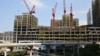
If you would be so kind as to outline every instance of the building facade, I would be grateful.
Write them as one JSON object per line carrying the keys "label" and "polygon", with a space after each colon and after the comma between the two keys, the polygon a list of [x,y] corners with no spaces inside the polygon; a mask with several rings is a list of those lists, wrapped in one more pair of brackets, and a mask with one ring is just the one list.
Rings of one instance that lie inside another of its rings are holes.
{"label": "building facade", "polygon": [[13,32],[11,31],[5,31],[7,32],[0,33],[0,40],[1,40],[6,43],[9,42],[7,43],[12,43],[13,41]]}
{"label": "building facade", "polygon": [[3,33],[0,33],[0,40],[3,40]]}
{"label": "building facade", "polygon": [[57,27],[63,27],[63,23],[62,20],[58,19],[60,20],[56,20]]}
{"label": "building facade", "polygon": [[62,20],[64,28],[65,27],[69,27],[70,25],[70,15],[66,15],[66,14],[62,16]]}
{"label": "building facade", "polygon": [[92,4],[92,8],[93,20],[93,26],[100,26],[100,0],[93,0]]}
{"label": "building facade", "polygon": [[[68,41],[72,41],[75,42],[73,41],[77,42],[78,38],[81,42],[95,42],[93,41],[97,42],[95,41],[100,41],[100,30],[99,32],[100,28],[100,27],[83,27],[69,28],[58,28],[52,29],[48,27],[46,28],[42,28],[41,32],[40,30],[38,36],[38,40],[54,40],[55,41],[60,40],[68,42]],[[43,29],[44,29],[44,30],[43,31]]]}
{"label": "building facade", "polygon": [[73,23],[74,27],[78,27],[79,26],[79,22],[78,18],[74,18],[73,21]]}

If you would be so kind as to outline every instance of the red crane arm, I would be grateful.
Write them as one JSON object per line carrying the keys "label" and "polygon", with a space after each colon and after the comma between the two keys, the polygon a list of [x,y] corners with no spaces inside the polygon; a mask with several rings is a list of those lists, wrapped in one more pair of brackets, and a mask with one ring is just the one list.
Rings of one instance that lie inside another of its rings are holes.
{"label": "red crane arm", "polygon": [[27,8],[30,13],[30,9],[26,1],[27,0],[23,0],[23,1]]}
{"label": "red crane arm", "polygon": [[30,14],[35,13],[35,5],[34,5],[31,10],[30,13]]}
{"label": "red crane arm", "polygon": [[55,11],[56,14],[57,4],[57,2],[54,9]]}

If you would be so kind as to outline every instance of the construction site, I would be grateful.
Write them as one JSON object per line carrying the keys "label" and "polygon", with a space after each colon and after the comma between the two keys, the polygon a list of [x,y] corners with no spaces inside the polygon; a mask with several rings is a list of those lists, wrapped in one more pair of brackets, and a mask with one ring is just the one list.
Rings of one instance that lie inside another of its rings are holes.
{"label": "construction site", "polygon": [[28,13],[24,13],[21,15],[16,16],[14,22],[14,42],[27,41],[40,40],[38,41],[55,40],[53,41],[58,40],[56,41],[61,40],[61,41],[64,40],[65,42],[72,41],[70,42],[74,41],[72,42],[79,40],[83,42],[87,42],[100,41],[100,30],[99,32],[100,28],[100,27],[91,27],[83,26],[79,26],[79,21],[78,19],[73,17],[73,8],[71,3],[70,7],[70,12],[68,15],[66,12],[66,2],[67,1],[63,0],[63,15],[61,20],[56,19],[56,13],[57,7],[57,3],[55,3],[54,7],[52,9],[52,15],[51,13],[52,17],[50,25],[51,24],[50,26],[39,26],[38,23],[38,18],[32,14],[35,14],[35,7],[37,6],[33,5],[32,9],[30,9],[26,1],[24,0],[23,1],[24,3],[29,12]]}
{"label": "construction site", "polygon": [[[54,4],[51,2],[53,6],[51,7],[53,8],[49,7],[49,8],[51,11],[48,10],[49,14],[50,12],[49,22],[44,19],[45,20],[41,23],[45,23],[45,25],[38,25],[40,24],[39,20],[43,20],[43,18],[38,18],[40,15],[46,17],[49,17],[45,15],[46,14],[42,12],[36,15],[36,13],[39,12],[35,10],[38,10],[36,5],[34,5],[30,6],[30,3],[27,2],[30,0],[22,0],[26,9],[24,9],[29,11],[21,14],[16,15],[14,19],[14,26],[13,31],[9,31],[0,33],[0,56],[2,55],[3,56],[100,56],[100,34],[99,17],[99,9],[100,5],[99,4],[99,0],[92,0],[92,9],[89,9],[88,16],[88,20],[89,24],[80,26],[78,16],[76,19],[74,15],[77,15],[74,12],[74,8],[73,3],[70,3],[69,10],[69,12],[67,9],[67,5],[66,1],[68,0],[59,0],[62,2],[60,2],[62,6],[57,5],[60,3],[55,2],[55,4]],[[59,17],[61,14],[61,19],[59,19],[58,20],[57,15],[60,14]],[[57,12],[58,8],[60,12],[61,10],[62,11],[61,13],[57,13],[58,11]],[[51,24],[48,26],[46,26],[47,23]],[[59,9],[59,8],[62,8],[62,10]],[[78,9],[80,8],[78,7],[77,7]],[[49,20],[47,18],[45,19]],[[37,1],[33,0],[36,2]],[[93,18],[92,16],[93,13]],[[66,12],[68,11],[68,13]],[[41,0],[38,0],[39,1]]]}

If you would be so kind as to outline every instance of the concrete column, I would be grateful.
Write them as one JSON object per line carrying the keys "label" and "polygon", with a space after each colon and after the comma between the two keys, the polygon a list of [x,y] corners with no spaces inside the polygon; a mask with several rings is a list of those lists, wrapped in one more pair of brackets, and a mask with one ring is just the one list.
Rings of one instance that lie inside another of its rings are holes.
{"label": "concrete column", "polygon": [[4,56],[7,56],[7,52],[8,52],[6,47],[4,47],[3,53],[4,51]]}
{"label": "concrete column", "polygon": [[32,56],[32,50],[33,46],[29,46],[30,50],[29,48],[30,53],[29,51],[30,56]]}
{"label": "concrete column", "polygon": [[32,56],[32,50],[30,50],[30,56]]}
{"label": "concrete column", "polygon": [[7,51],[5,49],[4,54],[4,56],[7,56]]}

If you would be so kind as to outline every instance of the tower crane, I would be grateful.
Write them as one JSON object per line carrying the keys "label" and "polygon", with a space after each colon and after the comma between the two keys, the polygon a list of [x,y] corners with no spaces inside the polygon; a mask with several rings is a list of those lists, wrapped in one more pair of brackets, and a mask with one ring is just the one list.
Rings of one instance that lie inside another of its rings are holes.
{"label": "tower crane", "polygon": [[72,29],[73,25],[73,13],[72,8],[72,4],[71,2],[70,13],[70,26]]}
{"label": "tower crane", "polygon": [[52,26],[53,28],[57,26],[56,23],[55,17],[57,5],[57,2],[54,8],[52,8],[52,17],[53,15]]}
{"label": "tower crane", "polygon": [[65,0],[63,0],[64,12],[63,10],[65,16],[66,13],[66,5]]}
{"label": "tower crane", "polygon": [[34,12],[35,14],[35,6],[34,4],[31,10],[29,6],[26,1],[27,0],[23,0],[24,3],[29,12],[29,13],[31,16]]}
{"label": "tower crane", "polygon": [[64,12],[63,18],[64,16],[63,21],[63,25],[65,28],[67,24],[66,21],[66,2],[67,1],[63,0],[63,14]]}

